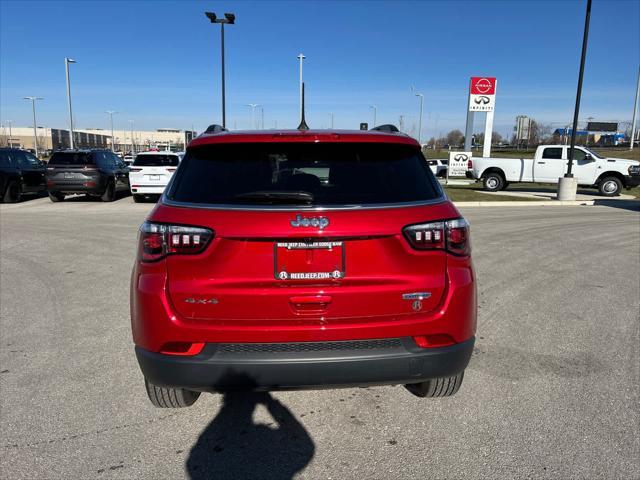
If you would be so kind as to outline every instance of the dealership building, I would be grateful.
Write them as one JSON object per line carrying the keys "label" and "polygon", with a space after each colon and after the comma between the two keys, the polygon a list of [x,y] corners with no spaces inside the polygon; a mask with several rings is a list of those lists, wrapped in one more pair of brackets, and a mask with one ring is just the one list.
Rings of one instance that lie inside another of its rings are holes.
{"label": "dealership building", "polygon": [[[184,150],[185,144],[195,137],[195,132],[166,128],[153,131],[119,130],[114,130],[114,148],[118,151],[131,151],[133,142],[133,150],[138,151],[144,151],[152,149],[158,149],[162,150],[169,149],[176,151]],[[4,124],[0,130],[0,146],[4,147],[8,146],[16,148],[35,149],[34,132],[33,127],[9,127]],[[74,134],[74,148],[111,148],[111,131],[103,129],[75,129]],[[60,129],[37,127],[37,142],[39,151],[66,149],[70,147],[69,129]]]}

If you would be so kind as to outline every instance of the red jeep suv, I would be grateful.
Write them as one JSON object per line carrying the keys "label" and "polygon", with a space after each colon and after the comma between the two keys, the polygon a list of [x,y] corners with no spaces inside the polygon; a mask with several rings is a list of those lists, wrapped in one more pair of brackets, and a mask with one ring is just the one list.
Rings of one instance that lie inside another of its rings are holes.
{"label": "red jeep suv", "polygon": [[140,228],[138,254],[131,278],[131,321],[136,354],[151,402],[157,407],[182,407],[192,405],[201,393],[236,389],[269,390],[393,384],[403,384],[418,397],[452,396],[459,388],[473,349],[476,324],[476,286],[470,251],[469,226],[443,192],[414,139],[398,132],[317,130],[232,132],[216,130],[193,140],[164,195]]}

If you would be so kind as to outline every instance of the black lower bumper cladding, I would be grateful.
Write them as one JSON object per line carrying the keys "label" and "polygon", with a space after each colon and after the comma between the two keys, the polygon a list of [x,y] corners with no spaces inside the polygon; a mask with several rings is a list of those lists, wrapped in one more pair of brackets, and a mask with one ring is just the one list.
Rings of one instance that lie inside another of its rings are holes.
{"label": "black lower bumper cladding", "polygon": [[474,338],[451,346],[435,348],[419,348],[410,337],[346,341],[276,343],[209,343],[199,355],[186,357],[154,353],[136,346],[135,351],[143,373],[150,382],[161,386],[178,387],[202,391],[304,389],[343,386],[353,386],[418,383],[429,379],[452,376],[464,370],[468,364],[473,350]]}

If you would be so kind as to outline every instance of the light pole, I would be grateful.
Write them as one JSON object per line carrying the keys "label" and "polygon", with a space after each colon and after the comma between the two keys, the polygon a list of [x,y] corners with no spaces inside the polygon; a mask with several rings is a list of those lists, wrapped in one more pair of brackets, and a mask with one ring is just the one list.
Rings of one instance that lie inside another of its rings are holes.
{"label": "light pole", "polygon": [[329,128],[334,129],[334,113],[330,112],[332,113],[329,113],[330,119],[330,123],[331,127]]}
{"label": "light pole", "polygon": [[9,120],[7,122],[9,126],[9,137],[8,146],[11,148],[13,144],[12,143],[12,122],[13,121]]}
{"label": "light pole", "polygon": [[630,145],[630,150],[632,150],[634,145],[635,134],[636,124],[636,118],[638,101],[640,96],[640,66],[638,72],[638,78],[637,83],[636,94],[634,104],[632,122]]}
{"label": "light pole", "polygon": [[422,144],[421,143],[422,120],[423,114],[423,105],[424,95],[420,93],[415,93],[415,97],[416,96],[420,98],[420,110],[419,117],[418,138],[418,143]]}
{"label": "light pole", "polygon": [[300,53],[297,57],[299,60],[299,85],[300,107],[300,118],[302,119],[304,114],[303,109],[304,109],[303,102],[303,62],[305,58],[304,54]]}
{"label": "light pole", "polygon": [[376,126],[377,116],[377,105],[370,105],[370,109],[371,107],[373,110],[373,122],[372,126],[374,127]]}
{"label": "light pole", "polygon": [[259,104],[250,103],[245,105],[248,106],[252,108],[252,114],[251,119],[252,117],[252,121],[251,125],[253,129],[257,129],[256,126],[255,108],[261,105]]}
{"label": "light pole", "polygon": [[69,63],[77,63],[76,61],[70,58],[65,57],[66,82],[67,93],[68,105],[69,116],[70,138],[70,148],[72,149],[74,148],[73,127],[72,102],[71,104],[70,76],[69,73]]}
{"label": "light pole", "polygon": [[225,86],[225,59],[224,36],[224,28],[225,24],[235,24],[235,14],[229,13],[225,13],[223,18],[217,18],[216,14],[212,12],[205,12],[206,17],[209,18],[211,23],[219,23],[221,26],[221,78],[222,100],[222,126],[226,128],[226,109]]}
{"label": "light pole", "polygon": [[112,152],[116,151],[115,150],[115,142],[113,126],[113,114],[119,113],[116,111],[112,111],[110,110],[105,112],[105,113],[109,114],[110,118],[111,138],[112,148]]}
{"label": "light pole", "polygon": [[38,158],[39,150],[38,152],[37,132],[37,128],[36,111],[35,104],[37,100],[42,100],[44,97],[38,97],[30,96],[28,97],[22,97],[26,100],[30,100],[32,103],[33,120],[34,138],[34,144],[35,154]]}
{"label": "light pole", "polygon": [[131,147],[132,147],[131,151],[132,157],[135,153],[134,134],[133,132],[134,120],[131,119],[129,120],[131,132]]}
{"label": "light pole", "polygon": [[567,172],[564,177],[559,179],[557,196],[558,200],[575,200],[577,189],[577,179],[574,178],[572,172],[578,120],[585,64],[587,47],[591,8],[592,0],[587,0],[584,30],[580,65],[576,98],[571,136],[571,142],[570,146]]}
{"label": "light pole", "polygon": [[262,105],[260,105],[261,117],[260,125],[260,129],[264,129],[264,106]]}

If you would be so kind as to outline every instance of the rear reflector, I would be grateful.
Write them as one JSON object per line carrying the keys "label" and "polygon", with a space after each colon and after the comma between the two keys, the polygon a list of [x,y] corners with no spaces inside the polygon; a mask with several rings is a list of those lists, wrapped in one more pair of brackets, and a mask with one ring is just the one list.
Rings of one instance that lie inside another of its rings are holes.
{"label": "rear reflector", "polygon": [[206,246],[214,236],[214,232],[206,228],[177,225],[169,225],[150,222],[144,222],[140,228],[139,241],[139,257],[141,261],[148,262],[155,261],[171,254],[198,254],[205,250]]}
{"label": "rear reflector", "polygon": [[168,342],[161,347],[160,353],[163,354],[170,355],[191,356],[199,354],[203,350],[205,343],[177,342]]}
{"label": "rear reflector", "polygon": [[444,334],[432,334],[430,335],[418,336],[414,336],[413,338],[417,345],[422,348],[431,348],[442,347],[452,345],[456,342],[454,340],[450,335]]}

